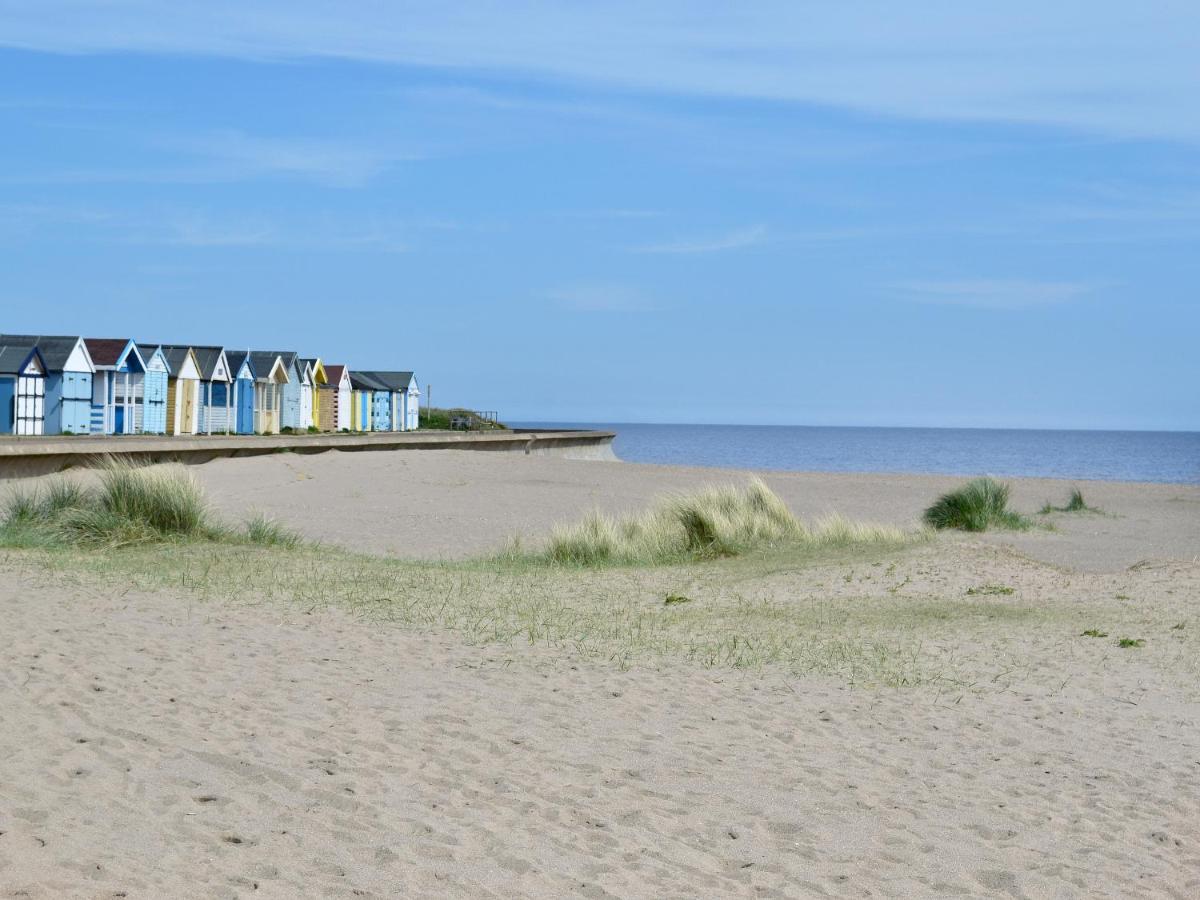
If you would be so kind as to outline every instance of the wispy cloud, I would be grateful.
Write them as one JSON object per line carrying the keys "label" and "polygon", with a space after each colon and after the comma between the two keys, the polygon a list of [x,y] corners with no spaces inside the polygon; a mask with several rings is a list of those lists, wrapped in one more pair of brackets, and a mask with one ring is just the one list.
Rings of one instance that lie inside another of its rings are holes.
{"label": "wispy cloud", "polygon": [[749,247],[761,243],[766,239],[768,231],[762,224],[734,230],[720,235],[706,237],[678,239],[631,248],[635,253],[656,254],[701,254],[725,251]]}
{"label": "wispy cloud", "polygon": [[1016,310],[1058,304],[1075,300],[1093,291],[1094,285],[1078,282],[1014,280],[985,280],[928,281],[905,282],[895,286],[905,299],[916,302],[998,310]]}
{"label": "wispy cloud", "polygon": [[63,53],[130,51],[161,54],[207,54],[258,60],[332,57],[372,62],[496,72],[675,94],[744,97],[803,102],[916,119],[1001,121],[1065,127],[1121,136],[1200,140],[1200,120],[1193,113],[1200,45],[1200,6],[1176,2],[1129,4],[1088,0],[1017,0],[993,5],[926,0],[908,4],[800,4],[787,0],[711,6],[701,17],[687,0],[649,4],[626,0],[603,4],[549,4],[531,0],[486,4],[367,4],[348,17],[341,5],[313,0],[259,0],[250,15],[239,0],[165,4],[151,0],[44,0],[36,3],[0,2],[0,45]]}
{"label": "wispy cloud", "polygon": [[559,288],[548,292],[548,297],[562,308],[576,311],[605,313],[614,312],[651,312],[661,308],[660,304],[643,290],[629,285],[617,284],[584,284]]}
{"label": "wispy cloud", "polygon": [[[275,179],[308,181],[333,187],[355,188],[363,186],[396,164],[425,158],[422,153],[379,139],[336,139],[251,135],[237,130],[197,135],[150,137],[139,151],[151,155],[145,164],[69,168],[57,167],[43,172],[33,169],[0,175],[0,184],[83,184],[98,183],[199,184]],[[158,164],[157,154],[163,154],[163,164]]]}

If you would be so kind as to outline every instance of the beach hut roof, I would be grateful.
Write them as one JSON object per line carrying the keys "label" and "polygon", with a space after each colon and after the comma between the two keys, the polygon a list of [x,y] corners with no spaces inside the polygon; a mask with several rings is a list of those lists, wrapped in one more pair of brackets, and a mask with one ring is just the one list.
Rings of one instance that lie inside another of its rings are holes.
{"label": "beach hut roof", "polygon": [[0,343],[31,343],[37,347],[47,369],[51,371],[61,371],[68,363],[77,348],[81,350],[84,356],[89,370],[94,370],[94,365],[85,342],[79,336],[42,336],[20,335],[0,335]]}
{"label": "beach hut roof", "polygon": [[113,367],[117,364],[131,343],[130,339],[106,339],[84,338],[85,345],[93,361],[96,366]]}
{"label": "beach hut roof", "polygon": [[257,378],[256,370],[251,355],[248,351],[226,351],[226,357],[230,372],[231,378],[236,378],[241,369],[244,364],[249,366],[252,378]]}
{"label": "beach hut roof", "polygon": [[[274,376],[274,370],[278,365],[282,370],[285,382],[291,380],[290,372],[297,354],[293,353],[283,353],[276,351],[251,351],[250,355],[257,378],[270,381]],[[292,362],[287,361],[290,357]]]}
{"label": "beach hut roof", "polygon": [[34,343],[30,341],[22,342],[0,343],[0,374],[9,375],[19,375],[25,370],[31,357],[36,357],[44,372],[45,369],[45,361]]}
{"label": "beach hut roof", "polygon": [[345,366],[341,365],[326,365],[325,368],[329,383],[333,384],[338,383],[342,380],[345,370]]}
{"label": "beach hut roof", "polygon": [[[213,379],[224,348],[217,346],[171,345],[161,345],[173,372],[177,370],[176,357],[181,365],[189,349],[194,353],[200,373],[202,379],[208,381]],[[226,355],[227,362],[232,358]]]}
{"label": "beach hut roof", "polygon": [[297,365],[298,354],[294,351],[252,351],[255,355],[272,356],[276,356],[280,358],[285,368],[290,371]]}
{"label": "beach hut roof", "polygon": [[410,371],[388,371],[372,370],[352,374],[352,380],[355,374],[371,378],[380,383],[382,389],[394,391],[403,391],[410,387],[414,378],[414,373]]}
{"label": "beach hut roof", "polygon": [[383,391],[392,390],[389,386],[375,377],[374,373],[351,371],[350,376],[352,386],[356,389],[360,390]]}
{"label": "beach hut roof", "polygon": [[143,342],[134,344],[136,349],[143,361],[150,361],[157,352],[161,355],[167,367],[168,374],[176,371],[175,365],[168,357],[162,345]]}

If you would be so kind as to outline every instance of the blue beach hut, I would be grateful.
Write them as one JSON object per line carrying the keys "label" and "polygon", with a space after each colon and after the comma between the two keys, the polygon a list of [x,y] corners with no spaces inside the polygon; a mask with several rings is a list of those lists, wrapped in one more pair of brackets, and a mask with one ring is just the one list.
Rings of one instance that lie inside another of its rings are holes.
{"label": "blue beach hut", "polygon": [[158,434],[176,433],[171,430],[174,410],[174,403],[170,391],[173,371],[163,345],[139,344],[138,350],[145,364],[145,371],[141,383],[141,403],[135,406],[135,433]]}
{"label": "blue beach hut", "polygon": [[360,392],[364,402],[363,416],[364,430],[375,431],[393,431],[392,393],[388,385],[378,378],[376,372],[352,371],[350,375],[352,386],[356,392]]}
{"label": "blue beach hut", "polygon": [[231,426],[230,430],[238,434],[253,434],[255,430],[255,388],[256,374],[249,351],[226,351],[226,358],[229,371],[233,377],[230,387]]}
{"label": "blue beach hut", "polygon": [[94,366],[82,338],[75,336],[0,335],[0,344],[30,342],[38,348],[46,368],[44,419],[45,434],[88,434],[90,429]]}
{"label": "blue beach hut", "polygon": [[0,344],[0,433],[28,436],[44,434],[45,387],[46,366],[40,353],[33,343],[14,343]]}

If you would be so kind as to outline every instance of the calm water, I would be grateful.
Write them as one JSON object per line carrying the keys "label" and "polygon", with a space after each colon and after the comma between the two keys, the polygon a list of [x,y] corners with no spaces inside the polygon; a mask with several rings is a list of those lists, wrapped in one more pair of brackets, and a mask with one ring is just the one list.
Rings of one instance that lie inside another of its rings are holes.
{"label": "calm water", "polygon": [[614,450],[621,459],[636,462],[723,467],[807,471],[854,471],[1025,476],[1194,483],[1200,483],[1200,432],[1061,431],[1035,430],[673,425],[555,423],[518,423],[530,427],[602,427],[618,432]]}

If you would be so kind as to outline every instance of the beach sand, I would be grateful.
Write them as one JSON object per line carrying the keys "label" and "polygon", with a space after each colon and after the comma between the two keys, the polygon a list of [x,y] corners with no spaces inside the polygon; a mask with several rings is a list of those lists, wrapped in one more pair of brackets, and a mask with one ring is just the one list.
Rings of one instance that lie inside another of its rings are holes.
{"label": "beach sand", "polygon": [[[979,536],[946,535],[901,553],[886,571],[832,561],[757,576],[749,589],[800,602],[924,603],[940,597],[968,603],[978,585],[1006,584],[1013,593],[987,601],[1047,611],[1031,621],[984,615],[929,629],[929,643],[971,677],[907,688],[856,685],[836,676],[708,667],[669,658],[623,665],[521,641],[470,646],[457,633],[410,629],[338,608],[98,585],[66,573],[47,579],[22,554],[0,552],[0,897],[812,897],[816,896],[1191,897],[1200,895],[1200,487],[1082,482],[1087,500],[1108,513],[1053,517],[1059,531]],[[611,511],[640,508],[654,495],[745,475],[699,470],[441,451],[222,460],[194,469],[224,517],[262,510],[326,543],[411,558],[487,553],[512,533],[534,537],[595,505]],[[767,481],[804,517],[833,512],[910,525],[937,492],[963,479],[880,475],[768,474]],[[1025,512],[1065,498],[1070,483],[1014,479],[1014,505]],[[1079,638],[1080,622],[1112,623],[1112,640]],[[1117,649],[1119,633],[1148,639],[1144,649]]]}

